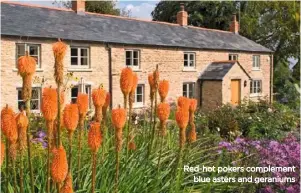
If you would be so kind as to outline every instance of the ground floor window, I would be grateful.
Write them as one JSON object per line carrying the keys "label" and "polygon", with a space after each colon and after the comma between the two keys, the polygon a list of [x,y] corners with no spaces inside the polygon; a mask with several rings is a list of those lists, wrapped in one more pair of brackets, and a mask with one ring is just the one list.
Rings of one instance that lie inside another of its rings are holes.
{"label": "ground floor window", "polygon": [[144,104],[144,84],[138,84],[137,88],[136,89],[134,101],[135,104],[133,105],[138,106],[143,106]]}
{"label": "ground floor window", "polygon": [[[32,96],[30,104],[30,109],[34,111],[40,111],[41,99],[41,88],[39,87],[33,87],[32,90]],[[22,99],[22,88],[17,88],[18,96],[18,109],[20,110],[21,108],[25,109],[25,103]]]}
{"label": "ground floor window", "polygon": [[190,98],[194,98],[194,91],[195,83],[191,82],[187,82],[189,83],[183,83],[183,96]]}
{"label": "ground floor window", "polygon": [[250,93],[253,94],[258,94],[262,92],[262,81],[260,80],[252,80],[250,83]]}
{"label": "ground floor window", "polygon": [[81,92],[81,89],[84,88],[84,91],[87,95],[88,93],[89,101],[89,107],[90,109],[92,104],[91,91],[91,85],[86,84],[84,85],[79,84],[74,86],[71,89],[71,103],[76,103],[77,99],[78,92]]}

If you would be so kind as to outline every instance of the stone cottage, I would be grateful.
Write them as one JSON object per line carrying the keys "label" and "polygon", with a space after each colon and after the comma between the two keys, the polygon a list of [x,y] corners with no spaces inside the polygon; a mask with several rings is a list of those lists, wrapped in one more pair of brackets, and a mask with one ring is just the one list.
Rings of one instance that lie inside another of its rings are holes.
{"label": "stone cottage", "polygon": [[[72,80],[73,88],[67,91],[67,101],[75,102],[78,92],[85,92],[91,95],[91,90],[102,84],[112,94],[112,107],[122,104],[123,98],[119,86],[119,78],[121,69],[127,66],[132,68],[138,74],[139,84],[136,91],[134,108],[142,108],[148,106],[149,96],[148,74],[152,72],[159,63],[160,78],[170,81],[170,91],[167,99],[174,102],[178,96],[184,96],[196,98],[203,109],[211,109],[225,103],[237,104],[244,99],[257,100],[262,97],[271,100],[272,86],[273,52],[266,48],[244,37],[239,34],[239,25],[234,15],[229,31],[201,28],[187,25],[188,15],[183,5],[177,15],[177,23],[146,21],[130,18],[85,12],[85,0],[72,1],[72,9],[66,9],[35,6],[11,2],[1,2],[1,109],[6,103],[16,109],[22,105],[21,94],[22,79],[17,74],[17,58],[24,55],[27,50],[30,55],[37,59],[37,69],[35,75],[46,80],[44,86],[55,85],[53,74],[54,57],[52,51],[52,45],[60,37],[68,46],[67,53],[65,59],[65,73],[72,72],[79,80]],[[34,112],[40,112],[42,85],[34,83],[32,103],[31,107]]]}

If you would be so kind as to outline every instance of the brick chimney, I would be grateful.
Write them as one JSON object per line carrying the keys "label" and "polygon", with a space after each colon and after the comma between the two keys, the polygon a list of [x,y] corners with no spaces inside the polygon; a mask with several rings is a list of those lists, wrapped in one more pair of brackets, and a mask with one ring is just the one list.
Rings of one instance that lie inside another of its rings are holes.
{"label": "brick chimney", "polygon": [[239,32],[239,24],[236,17],[236,14],[233,14],[232,16],[232,20],[230,26],[230,31],[236,34],[240,33]]}
{"label": "brick chimney", "polygon": [[72,5],[72,11],[73,9],[76,13],[80,14],[84,14],[85,12],[85,0],[73,0],[71,1]]}
{"label": "brick chimney", "polygon": [[188,20],[188,15],[186,11],[184,9],[184,3],[181,3],[180,6],[180,10],[177,14],[177,23],[182,26],[187,26]]}

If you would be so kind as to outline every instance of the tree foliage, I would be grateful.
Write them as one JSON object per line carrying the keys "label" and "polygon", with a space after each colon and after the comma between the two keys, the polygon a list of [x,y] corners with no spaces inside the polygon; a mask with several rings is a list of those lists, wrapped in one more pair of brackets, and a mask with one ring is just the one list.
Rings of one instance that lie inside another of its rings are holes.
{"label": "tree foliage", "polygon": [[[116,1],[86,1],[85,4],[85,8],[87,12],[89,12],[105,14],[113,15],[130,17],[130,11],[124,9],[120,9],[116,7]],[[58,1],[56,0],[52,3],[54,4],[68,8],[70,8],[72,7],[71,2],[70,0],[68,1]]]}

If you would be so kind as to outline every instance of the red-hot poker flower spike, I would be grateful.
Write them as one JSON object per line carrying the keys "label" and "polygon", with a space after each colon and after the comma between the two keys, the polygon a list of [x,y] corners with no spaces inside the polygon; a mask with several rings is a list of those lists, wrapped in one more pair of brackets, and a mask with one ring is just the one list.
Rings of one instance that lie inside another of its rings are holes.
{"label": "red-hot poker flower spike", "polygon": [[0,169],[1,167],[5,157],[5,145],[1,140],[1,148],[0,146],[1,150],[0,163]]}
{"label": "red-hot poker flower spike", "polygon": [[42,111],[44,118],[48,121],[54,121],[56,118],[58,110],[57,99],[57,90],[54,88],[45,88],[43,89],[42,100]]}
{"label": "red-hot poker flower spike", "polygon": [[127,67],[123,69],[120,76],[120,86],[121,90],[124,95],[128,95],[131,91],[133,86],[133,73],[131,68]]}
{"label": "red-hot poker flower spike", "polygon": [[79,115],[78,108],[77,104],[67,104],[64,110],[63,117],[63,122],[65,127],[69,132],[73,132],[76,128],[78,124],[79,120]]}
{"label": "red-hot poker flower spike", "polygon": [[102,138],[100,130],[100,123],[98,122],[92,122],[90,125],[90,127],[88,135],[88,144],[91,150],[91,151],[96,152],[99,148],[101,144],[102,140]]}
{"label": "red-hot poker flower spike", "polygon": [[16,116],[16,121],[18,130],[18,134],[19,148],[20,150],[24,150],[26,148],[27,142],[27,134],[26,136],[29,121],[28,120],[27,116],[25,115],[25,111],[21,112]]}
{"label": "red-hot poker flower spike", "polygon": [[131,91],[133,93],[135,93],[138,83],[138,77],[136,73],[133,73],[133,83]]}
{"label": "red-hot poker flower spike", "polygon": [[55,59],[55,63],[54,67],[55,71],[54,73],[55,79],[57,84],[62,84],[63,82],[63,70],[64,72],[63,60],[67,49],[67,45],[59,40],[58,42],[54,43],[52,48],[53,48],[54,57]]}
{"label": "red-hot poker flower spike", "polygon": [[3,133],[8,139],[11,143],[15,143],[16,142],[18,137],[17,124],[15,118],[15,114],[11,108],[7,106],[8,107],[4,107],[1,112],[1,130]]}
{"label": "red-hot poker flower spike", "polygon": [[169,104],[165,103],[160,103],[157,108],[157,115],[159,119],[159,120],[163,122],[167,120],[170,114],[170,108]]}
{"label": "red-hot poker flower spike", "polygon": [[121,108],[116,108],[118,109],[113,109],[112,112],[112,122],[114,126],[115,127],[121,129],[124,127],[126,120],[126,113],[125,109]]}
{"label": "red-hot poker flower spike", "polygon": [[179,127],[179,128],[184,129],[187,127],[189,119],[189,112],[187,108],[187,110],[183,108],[178,107],[177,109],[176,116],[176,121]]}
{"label": "red-hot poker flower spike", "polygon": [[168,94],[169,88],[169,82],[167,80],[163,80],[159,82],[159,84],[158,88],[159,94],[161,98],[161,101],[164,101]]}
{"label": "red-hot poker flower spike", "polygon": [[36,70],[36,61],[37,63],[36,59],[28,55],[28,53],[25,54],[27,55],[19,57],[18,60],[18,72],[22,77],[26,76],[30,76],[34,74]]}
{"label": "red-hot poker flower spike", "polygon": [[106,96],[106,92],[103,88],[99,88],[97,89],[93,89],[92,93],[92,97],[93,103],[95,107],[101,107],[105,104]]}
{"label": "red-hot poker flower spike", "polygon": [[155,85],[155,81],[154,78],[153,73],[152,73],[148,75],[148,81],[150,86],[151,92],[154,92]]}
{"label": "red-hot poker flower spike", "polygon": [[83,93],[78,93],[77,99],[77,103],[79,112],[79,114],[83,115],[87,115],[86,114],[88,110],[88,103],[89,103],[88,99],[88,95]]}
{"label": "red-hot poker flower spike", "polygon": [[197,100],[195,99],[190,99],[190,104],[189,109],[191,112],[195,112],[197,107]]}
{"label": "red-hot poker flower spike", "polygon": [[66,178],[64,182],[64,185],[61,187],[60,192],[61,193],[73,193],[74,191],[73,192],[72,177],[70,173],[69,173]]}
{"label": "red-hot poker flower spike", "polygon": [[105,108],[107,108],[110,104],[110,93],[108,92],[107,91],[106,96],[105,102],[103,106]]}
{"label": "red-hot poker flower spike", "polygon": [[190,99],[186,97],[181,96],[181,97],[178,98],[178,105],[181,109],[182,108],[189,110],[190,104]]}
{"label": "red-hot poker flower spike", "polygon": [[55,148],[53,151],[53,157],[51,165],[51,172],[52,180],[56,183],[62,183],[65,179],[67,175],[68,171],[68,165],[67,161],[66,152],[62,145],[58,148]]}

